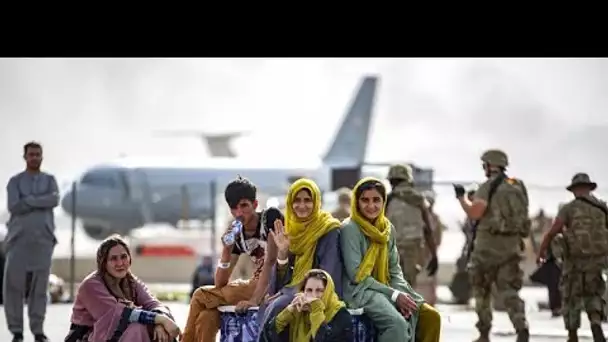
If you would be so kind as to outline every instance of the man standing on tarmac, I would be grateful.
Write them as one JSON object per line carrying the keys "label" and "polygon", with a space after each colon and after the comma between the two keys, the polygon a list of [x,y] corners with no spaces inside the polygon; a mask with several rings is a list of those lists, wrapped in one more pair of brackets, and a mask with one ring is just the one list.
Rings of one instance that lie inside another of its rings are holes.
{"label": "man standing on tarmac", "polygon": [[423,237],[430,254],[430,260],[427,267],[428,275],[432,277],[436,274],[438,267],[437,251],[433,234],[434,228],[430,212],[430,205],[423,195],[413,187],[413,178],[411,166],[398,164],[390,167],[387,177],[391,185],[392,190],[388,197],[386,205],[386,216],[394,226],[395,230],[397,246],[400,256],[401,265],[405,278],[412,287],[416,288],[416,279],[421,267],[418,263],[423,252]]}
{"label": "man standing on tarmac", "polygon": [[481,159],[487,179],[476,192],[472,202],[465,197],[465,190],[462,185],[454,184],[455,194],[468,218],[478,221],[472,253],[470,254],[469,271],[478,318],[477,328],[481,334],[476,342],[488,342],[492,322],[492,284],[496,285],[499,297],[503,298],[510,319],[517,333],[517,342],[529,342],[529,333],[524,302],[519,295],[523,282],[523,272],[520,266],[523,250],[523,237],[529,236],[530,226],[527,190],[521,180],[507,177],[505,173],[508,162],[507,154],[499,150],[488,150],[482,154]]}
{"label": "man standing on tarmac", "polygon": [[23,147],[26,170],[12,177],[7,184],[7,201],[10,218],[8,224],[8,233],[5,240],[6,264],[3,284],[4,292],[4,307],[8,328],[13,335],[13,342],[23,342],[23,304],[26,297],[25,288],[30,289],[27,295],[30,330],[34,335],[36,342],[48,341],[43,329],[47,305],[47,294],[53,250],[57,242],[54,234],[55,228],[53,209],[58,205],[59,193],[57,182],[53,175],[41,171],[40,167],[43,159],[41,144],[34,142],[29,142]]}

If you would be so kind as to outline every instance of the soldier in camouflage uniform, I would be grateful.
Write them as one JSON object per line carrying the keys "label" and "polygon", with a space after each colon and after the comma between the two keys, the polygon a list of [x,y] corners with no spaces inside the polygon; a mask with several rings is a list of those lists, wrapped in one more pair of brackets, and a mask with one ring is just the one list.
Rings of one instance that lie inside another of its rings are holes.
{"label": "soldier in camouflage uniform", "polygon": [[337,190],[338,198],[338,208],[332,212],[332,216],[338,220],[342,221],[350,216],[350,208],[351,194],[351,190],[345,187],[344,187]]}
{"label": "soldier in camouflage uniform", "polygon": [[389,170],[387,177],[392,187],[392,191],[388,196],[386,208],[386,216],[391,222],[395,228],[397,246],[400,256],[400,262],[405,277],[412,287],[416,287],[416,279],[421,267],[418,263],[423,252],[423,237],[430,251],[431,256],[427,269],[429,276],[434,276],[437,271],[438,265],[436,249],[433,233],[434,229],[429,209],[430,205],[423,195],[413,187],[412,168],[408,165],[392,165]]}
{"label": "soldier in camouflage uniform", "polygon": [[523,271],[520,266],[523,250],[523,238],[529,235],[530,226],[527,191],[521,180],[507,177],[505,173],[508,162],[507,154],[499,150],[488,150],[482,154],[481,158],[487,179],[476,192],[472,202],[465,197],[464,186],[455,184],[454,189],[462,208],[470,219],[478,220],[474,244],[469,263],[469,274],[475,300],[475,309],[478,316],[477,328],[481,336],[475,341],[482,342],[488,341],[492,322],[492,285],[495,284],[498,296],[502,298],[510,319],[517,333],[517,342],[529,342],[529,333],[524,301],[520,297],[519,292],[523,284]]}
{"label": "soldier in camouflage uniform", "polygon": [[[416,289],[425,299],[427,303],[433,306],[436,304],[437,300],[436,292],[437,284],[437,276],[428,276],[424,274],[419,274],[417,281],[419,287]],[[433,209],[435,201],[435,194],[431,191],[425,191],[423,194],[429,203],[429,210],[431,217],[433,228],[433,237],[435,244],[435,248],[438,249],[441,243],[443,230],[447,228],[442,222],[438,214]],[[430,249],[423,240],[423,249],[418,262],[419,265],[425,265],[432,259],[432,253]]]}
{"label": "soldier in camouflage uniform", "polygon": [[589,176],[584,173],[578,173],[572,179],[571,183],[566,189],[572,192],[575,198],[561,208],[550,230],[546,235],[541,244],[538,255],[538,262],[544,262],[547,257],[547,250],[552,240],[557,234],[562,233],[563,239],[562,274],[560,284],[563,302],[562,312],[569,342],[578,341],[577,332],[580,327],[581,310],[584,308],[587,313],[591,326],[594,342],[606,342],[601,326],[601,322],[603,318],[605,301],[602,297],[605,291],[606,283],[602,276],[602,270],[608,267],[608,208],[605,202],[590,194],[598,185],[591,181]]}
{"label": "soldier in camouflage uniform", "polygon": [[[441,220],[438,214],[434,210],[435,199],[435,195],[432,191],[427,191],[423,194],[427,200],[429,204],[429,212],[430,212],[433,229],[433,237],[435,244],[435,248],[438,249],[441,243],[442,239],[442,234],[446,227]],[[432,252],[425,242],[423,240],[423,256],[424,262],[421,263],[424,264],[430,260],[432,256]]]}

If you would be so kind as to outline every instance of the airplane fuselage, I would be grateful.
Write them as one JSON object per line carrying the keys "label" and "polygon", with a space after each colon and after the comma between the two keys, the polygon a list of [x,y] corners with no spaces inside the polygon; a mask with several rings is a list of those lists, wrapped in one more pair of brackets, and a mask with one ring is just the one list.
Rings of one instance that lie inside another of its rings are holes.
{"label": "airplane fuselage", "polygon": [[271,196],[284,196],[289,185],[290,179],[302,177],[313,178],[323,190],[330,190],[330,170],[322,168],[317,169],[295,168],[274,168],[228,167],[224,165],[217,167],[185,167],[178,164],[174,166],[130,166],[115,164],[94,167],[85,172],[75,186],[76,191],[68,191],[62,199],[61,206],[67,213],[79,217],[87,234],[92,237],[102,239],[112,233],[127,234],[133,229],[140,227],[147,223],[165,223],[176,225],[181,220],[205,220],[210,218],[216,213],[216,207],[223,199],[223,191],[226,185],[240,175],[249,179],[258,187],[258,192]]}

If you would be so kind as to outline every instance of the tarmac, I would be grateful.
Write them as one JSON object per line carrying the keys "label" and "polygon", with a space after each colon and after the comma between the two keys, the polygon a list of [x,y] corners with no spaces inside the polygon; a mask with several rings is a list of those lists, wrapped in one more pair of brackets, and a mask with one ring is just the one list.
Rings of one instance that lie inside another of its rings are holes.
{"label": "tarmac", "polygon": [[[531,288],[524,288],[521,293],[527,305],[527,315],[530,325],[531,341],[536,342],[564,341],[566,337],[562,318],[552,318],[549,311],[539,311],[537,303],[546,299],[546,293],[543,289]],[[477,319],[476,315],[471,306],[462,306],[446,304],[439,304],[437,307],[442,314],[442,341],[450,341],[457,342],[472,341],[478,336],[474,325]],[[45,325],[46,333],[52,342],[63,341],[67,333],[71,311],[71,304],[54,304],[48,306]],[[515,341],[514,331],[507,314],[503,312],[494,312],[492,336],[492,342]],[[185,324],[188,312],[188,304],[179,302],[167,303],[179,324]],[[589,325],[586,315],[582,315],[582,326],[579,332],[579,341],[592,341]],[[7,342],[11,340],[11,336],[6,327],[3,309],[0,313],[0,341]],[[449,290],[441,286],[438,290],[438,296],[443,299],[449,294]],[[33,341],[33,337],[26,328],[25,341]],[[24,327],[28,326],[27,317],[24,317]],[[604,331],[608,330],[608,324],[604,324]]]}
{"label": "tarmac", "polygon": [[[210,255],[210,237],[208,233],[194,230],[177,230],[161,227],[147,227],[137,230],[130,239],[130,244],[134,250],[139,245],[173,244],[187,246],[196,251],[196,255],[188,256],[145,256],[137,255],[133,262],[132,270],[138,277],[147,283],[185,283],[190,281],[193,271],[200,262],[202,255]],[[438,284],[443,285],[449,284],[456,269],[455,262],[460,255],[462,246],[464,242],[464,236],[460,231],[448,230],[443,233],[443,240],[450,243],[443,243],[438,251],[439,267],[437,278]],[[72,277],[72,266],[70,258],[70,245],[71,231],[65,227],[69,226],[66,218],[59,216],[57,220],[58,224],[56,235],[59,242],[54,251],[52,267],[52,273],[70,283]],[[87,237],[80,226],[76,228],[75,237],[74,283],[78,282],[96,268],[95,251],[99,243]],[[536,265],[532,257],[521,264],[525,274],[524,283],[529,286],[528,275],[536,269]]]}

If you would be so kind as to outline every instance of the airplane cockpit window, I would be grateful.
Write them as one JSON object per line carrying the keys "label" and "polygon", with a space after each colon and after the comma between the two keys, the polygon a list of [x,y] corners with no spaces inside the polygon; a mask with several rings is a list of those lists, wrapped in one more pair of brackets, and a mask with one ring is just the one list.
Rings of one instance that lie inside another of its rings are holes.
{"label": "airplane cockpit window", "polygon": [[116,172],[112,170],[94,170],[90,171],[83,176],[81,180],[81,184],[90,186],[110,188],[119,188],[116,176]]}

